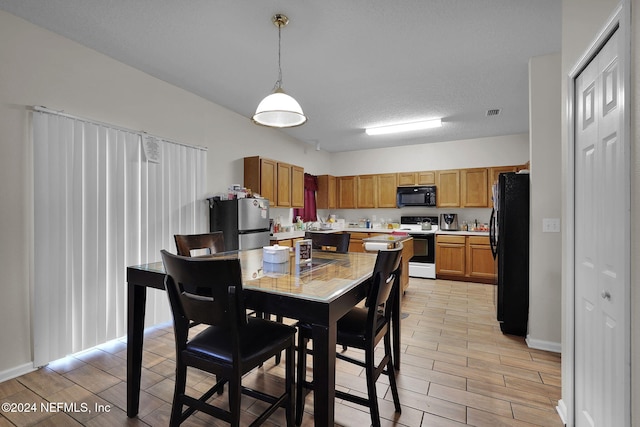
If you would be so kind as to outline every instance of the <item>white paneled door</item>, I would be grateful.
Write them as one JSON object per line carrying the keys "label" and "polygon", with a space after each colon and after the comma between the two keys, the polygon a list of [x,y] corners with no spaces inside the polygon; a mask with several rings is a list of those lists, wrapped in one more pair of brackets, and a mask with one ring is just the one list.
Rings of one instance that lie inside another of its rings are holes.
{"label": "white paneled door", "polygon": [[629,197],[628,160],[629,152],[624,135],[624,79],[622,59],[623,35],[617,29],[604,46],[575,80],[575,288],[575,426],[629,426],[630,361],[629,278]]}

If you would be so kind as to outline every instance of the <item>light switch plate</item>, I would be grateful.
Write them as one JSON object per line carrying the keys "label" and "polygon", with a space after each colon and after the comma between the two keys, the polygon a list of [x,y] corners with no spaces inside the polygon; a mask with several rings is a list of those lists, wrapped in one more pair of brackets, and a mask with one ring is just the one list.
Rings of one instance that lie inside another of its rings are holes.
{"label": "light switch plate", "polygon": [[543,228],[542,232],[560,232],[560,219],[558,218],[543,218],[543,225],[542,223]]}

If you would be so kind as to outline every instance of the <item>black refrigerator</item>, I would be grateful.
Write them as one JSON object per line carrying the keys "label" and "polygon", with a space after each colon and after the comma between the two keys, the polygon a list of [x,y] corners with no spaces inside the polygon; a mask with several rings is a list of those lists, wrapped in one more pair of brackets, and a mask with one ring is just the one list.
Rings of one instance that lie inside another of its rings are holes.
{"label": "black refrigerator", "polygon": [[490,221],[490,241],[493,255],[496,262],[496,298],[497,318],[503,333],[521,336],[526,336],[527,330],[529,299],[529,256],[530,178],[528,173],[501,173],[498,180],[493,187],[493,208]]}
{"label": "black refrigerator", "polygon": [[220,200],[216,198],[209,198],[210,214],[210,231],[222,231],[225,244],[225,250],[245,250],[264,247],[270,245],[269,203],[267,199],[246,198],[231,200]]}

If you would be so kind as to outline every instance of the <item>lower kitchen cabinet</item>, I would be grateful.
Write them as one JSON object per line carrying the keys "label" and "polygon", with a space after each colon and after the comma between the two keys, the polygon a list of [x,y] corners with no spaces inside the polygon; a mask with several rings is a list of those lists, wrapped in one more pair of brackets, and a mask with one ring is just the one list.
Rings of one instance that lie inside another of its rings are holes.
{"label": "lower kitchen cabinet", "polygon": [[436,235],[436,277],[443,279],[478,282],[483,283],[494,283],[495,269],[495,262],[493,258],[489,242],[489,238],[485,236],[463,235]]}

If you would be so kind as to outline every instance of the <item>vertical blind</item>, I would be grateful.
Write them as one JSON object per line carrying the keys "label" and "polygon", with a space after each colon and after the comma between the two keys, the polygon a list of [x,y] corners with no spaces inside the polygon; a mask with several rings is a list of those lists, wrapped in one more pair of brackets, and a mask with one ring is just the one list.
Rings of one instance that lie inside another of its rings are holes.
{"label": "vertical blind", "polygon": [[[160,260],[159,251],[164,248],[175,252],[173,234],[203,233],[207,227],[207,205],[204,201],[206,180],[206,150],[187,146],[112,126],[46,111],[34,111],[33,118],[34,177],[34,264],[33,297],[34,366],[42,366],[51,361],[125,335],[127,298],[126,267]],[[147,301],[147,326],[171,320],[171,315],[164,292],[149,290]]]}

